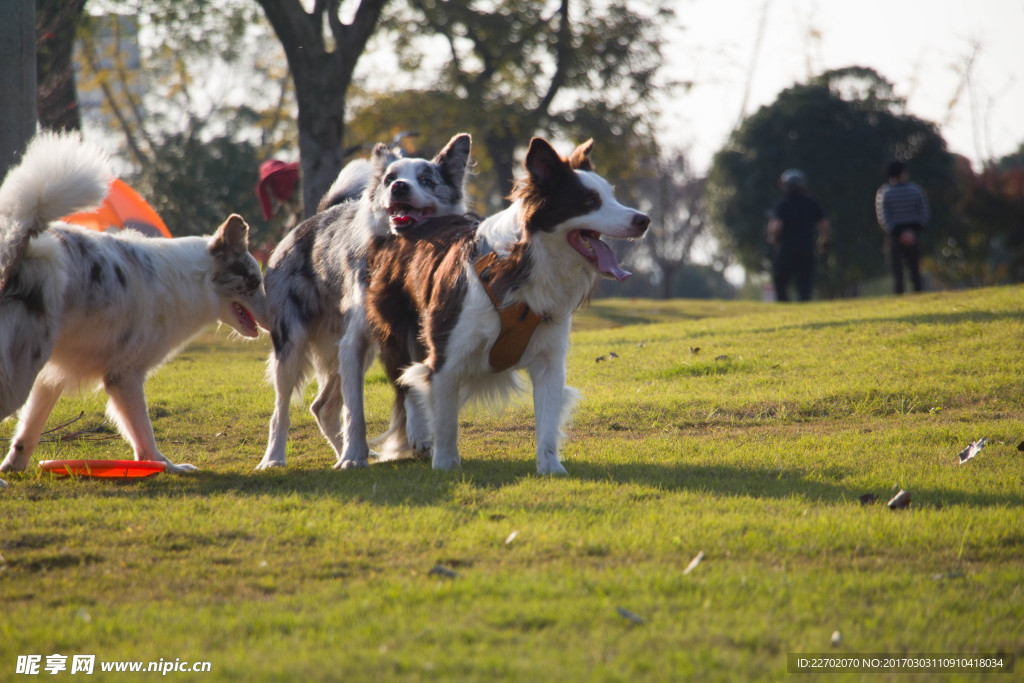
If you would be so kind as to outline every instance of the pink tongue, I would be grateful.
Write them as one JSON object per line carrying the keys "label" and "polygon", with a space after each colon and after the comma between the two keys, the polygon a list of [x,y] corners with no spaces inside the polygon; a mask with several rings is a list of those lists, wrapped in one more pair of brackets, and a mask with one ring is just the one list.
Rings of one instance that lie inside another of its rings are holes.
{"label": "pink tongue", "polygon": [[600,271],[609,275],[621,282],[630,276],[630,272],[624,270],[620,267],[614,254],[610,247],[600,239],[589,236],[581,235],[593,249],[597,259],[597,266]]}

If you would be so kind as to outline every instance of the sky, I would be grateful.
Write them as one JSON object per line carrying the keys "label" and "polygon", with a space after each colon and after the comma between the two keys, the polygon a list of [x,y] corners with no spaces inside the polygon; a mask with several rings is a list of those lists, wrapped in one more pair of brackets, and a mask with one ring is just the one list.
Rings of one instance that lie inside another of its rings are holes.
{"label": "sky", "polygon": [[1024,0],[675,0],[677,19],[682,28],[667,28],[666,73],[673,78],[694,84],[665,103],[661,135],[670,142],[688,148],[696,171],[706,171],[714,152],[719,150],[745,110],[746,115],[773,101],[780,91],[825,70],[854,65],[872,67],[895,86],[896,94],[906,98],[909,113],[937,124],[951,151],[967,156],[978,170],[982,161],[1010,154],[1024,142]]}

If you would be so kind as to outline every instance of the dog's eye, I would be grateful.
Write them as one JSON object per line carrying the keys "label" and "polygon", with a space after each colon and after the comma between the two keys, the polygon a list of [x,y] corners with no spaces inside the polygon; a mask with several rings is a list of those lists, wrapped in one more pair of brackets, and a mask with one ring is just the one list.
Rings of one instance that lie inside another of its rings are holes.
{"label": "dog's eye", "polygon": [[599,197],[592,195],[583,200],[583,206],[586,210],[590,211],[595,210],[600,207],[601,203]]}
{"label": "dog's eye", "polygon": [[426,176],[422,176],[420,179],[420,184],[427,189],[433,189],[436,184],[432,177]]}
{"label": "dog's eye", "polygon": [[394,173],[388,173],[384,178],[383,182],[387,185],[389,185],[395,181],[398,176]]}

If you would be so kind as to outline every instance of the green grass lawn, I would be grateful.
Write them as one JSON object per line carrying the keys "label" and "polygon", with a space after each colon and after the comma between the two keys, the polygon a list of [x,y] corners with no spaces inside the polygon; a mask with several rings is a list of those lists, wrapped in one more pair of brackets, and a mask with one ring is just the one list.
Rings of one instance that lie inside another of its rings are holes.
{"label": "green grass lawn", "polygon": [[[58,478],[32,467],[0,492],[0,680],[31,680],[14,674],[18,655],[95,654],[98,661],[209,661],[210,674],[171,673],[169,678],[205,680],[736,680],[810,678],[787,672],[787,654],[1024,654],[1024,408],[1024,287],[797,305],[724,302],[598,300],[577,317],[568,381],[584,393],[562,449],[568,478],[535,476],[533,417],[525,397],[498,414],[473,407],[461,415],[462,472],[437,474],[421,463],[377,464],[363,471],[332,471],[333,455],[304,407],[294,407],[288,469],[257,473],[274,394],[263,378],[268,343],[229,342],[222,332],[205,334],[152,377],[147,387],[158,442],[170,458],[202,467],[192,476],[161,475],[129,483]],[[49,425],[80,419],[54,433],[86,432],[84,437],[42,443],[35,458],[130,458],[130,448],[106,426],[102,394],[62,399]],[[370,432],[383,432],[392,396],[379,367],[367,379]],[[982,436],[990,443],[976,458],[960,466],[956,453]],[[885,503],[902,487],[913,497],[909,509],[892,511]],[[910,680],[980,680],[983,673],[913,676]],[[1015,674],[988,676],[995,680],[1020,680],[1024,662],[1016,661]],[[14,421],[0,425],[0,437],[10,438]]]}

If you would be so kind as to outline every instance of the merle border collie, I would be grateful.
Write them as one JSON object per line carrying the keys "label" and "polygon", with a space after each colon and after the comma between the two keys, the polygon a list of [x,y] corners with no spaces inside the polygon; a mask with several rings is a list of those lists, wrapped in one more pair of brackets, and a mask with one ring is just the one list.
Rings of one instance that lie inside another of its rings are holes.
{"label": "merle border collie", "polygon": [[363,386],[365,374],[376,350],[366,321],[367,250],[373,238],[391,230],[413,231],[420,222],[430,217],[465,213],[465,184],[471,141],[468,133],[454,136],[434,159],[398,158],[385,144],[377,144],[369,161],[359,159],[345,166],[319,206],[317,214],[296,226],[273,252],[265,278],[273,350],[268,363],[268,378],[273,382],[276,397],[265,454],[257,469],[285,467],[291,399],[300,391],[312,368],[320,391],[309,409],[336,454],[336,469],[368,466],[369,451],[365,423]]}
{"label": "merle border collie", "polygon": [[371,324],[381,344],[381,357],[388,375],[401,393],[409,391],[422,408],[406,415],[405,439],[415,454],[432,451],[432,467],[445,470],[461,467],[457,439],[459,407],[467,400],[477,398],[501,399],[517,388],[517,369],[525,369],[532,380],[537,439],[537,471],[541,474],[566,474],[558,456],[563,426],[578,394],[566,385],[566,363],[572,314],[590,296],[600,276],[624,280],[629,274],[620,267],[611,249],[601,238],[640,238],[649,226],[649,216],[616,201],[610,184],[594,171],[590,156],[594,141],[581,144],[567,159],[560,156],[544,139],[534,137],[525,158],[526,174],[511,193],[512,206],[477,225],[468,217],[429,220],[404,237],[381,238],[374,242],[368,308]]}
{"label": "merle border collie", "polygon": [[133,447],[135,459],[166,462],[170,472],[195,471],[194,465],[171,463],[157,448],[143,390],[147,374],[163,363],[197,333],[217,321],[230,325],[243,337],[258,337],[257,323],[265,326],[265,298],[259,265],[248,252],[248,225],[234,214],[210,237],[149,238],[130,230],[117,233],[99,233],[62,222],[59,217],[95,206],[105,197],[112,176],[104,153],[75,136],[42,133],[31,142],[20,164],[7,175],[0,190],[0,420],[21,407],[18,424],[0,471],[22,471],[27,467],[49,415],[63,392],[101,383],[109,397],[107,412]]}

